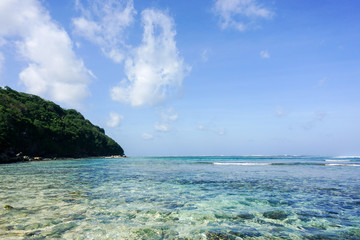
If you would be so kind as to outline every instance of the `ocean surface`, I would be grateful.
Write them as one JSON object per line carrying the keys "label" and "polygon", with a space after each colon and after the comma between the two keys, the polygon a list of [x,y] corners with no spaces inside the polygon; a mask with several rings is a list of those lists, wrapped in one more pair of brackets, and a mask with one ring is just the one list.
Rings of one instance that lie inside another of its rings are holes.
{"label": "ocean surface", "polygon": [[0,239],[360,239],[360,157],[259,156],[215,157],[145,157],[110,159],[86,159],[21,163],[0,165]]}

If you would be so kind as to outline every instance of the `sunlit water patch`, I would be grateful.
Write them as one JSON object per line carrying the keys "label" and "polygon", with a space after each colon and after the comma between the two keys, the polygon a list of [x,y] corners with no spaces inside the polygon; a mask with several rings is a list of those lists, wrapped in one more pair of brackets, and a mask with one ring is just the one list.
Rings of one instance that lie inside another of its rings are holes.
{"label": "sunlit water patch", "polygon": [[91,159],[39,162],[0,165],[0,239],[199,239],[360,239],[360,167],[360,158],[353,157],[333,158],[290,156],[245,156],[243,157],[175,157],[108,159]]}

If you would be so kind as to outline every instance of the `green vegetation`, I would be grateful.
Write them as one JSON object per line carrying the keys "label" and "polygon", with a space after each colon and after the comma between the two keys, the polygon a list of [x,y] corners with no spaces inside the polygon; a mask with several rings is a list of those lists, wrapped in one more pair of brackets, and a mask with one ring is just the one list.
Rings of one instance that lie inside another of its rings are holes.
{"label": "green vegetation", "polygon": [[123,155],[125,151],[113,140],[105,135],[104,129],[94,125],[83,117],[80,113],[73,109],[67,110],[63,109],[58,105],[34,95],[18,92],[8,87],[0,88],[0,162],[5,159],[5,155],[12,155],[22,152],[23,155],[45,157],[84,157],[95,156],[118,155]]}

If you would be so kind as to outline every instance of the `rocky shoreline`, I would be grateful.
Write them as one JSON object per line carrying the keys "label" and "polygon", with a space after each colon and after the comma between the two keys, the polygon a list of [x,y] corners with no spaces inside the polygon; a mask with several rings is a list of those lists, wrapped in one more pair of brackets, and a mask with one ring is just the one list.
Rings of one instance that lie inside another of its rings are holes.
{"label": "rocky shoreline", "polygon": [[15,153],[11,151],[5,151],[7,152],[0,153],[0,164],[4,164],[22,162],[40,161],[61,160],[66,160],[84,158],[105,158],[109,159],[116,158],[124,158],[127,156],[125,155],[120,155],[100,156],[84,156],[64,157],[49,157],[31,156],[23,155],[22,151],[19,153]]}

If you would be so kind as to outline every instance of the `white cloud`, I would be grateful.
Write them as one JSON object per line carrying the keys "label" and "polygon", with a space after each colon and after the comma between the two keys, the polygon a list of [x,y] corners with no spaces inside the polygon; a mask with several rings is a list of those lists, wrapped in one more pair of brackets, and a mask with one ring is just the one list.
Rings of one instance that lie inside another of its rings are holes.
{"label": "white cloud", "polygon": [[90,70],[88,70],[88,74],[95,79],[97,79],[96,75]]}
{"label": "white cloud", "polygon": [[160,113],[160,115],[163,121],[167,122],[172,121],[174,121],[178,119],[178,115],[176,111],[171,106],[170,108],[162,110]]}
{"label": "white cloud", "polygon": [[170,130],[170,126],[166,123],[156,123],[155,126],[154,125],[156,131],[165,132],[171,131]]}
{"label": "white cloud", "polygon": [[208,129],[206,127],[202,125],[198,125],[197,129],[198,127],[198,130],[202,130],[201,131]]}
{"label": "white cloud", "polygon": [[[1,75],[3,68],[3,66],[5,59],[2,53],[0,51],[0,75]],[[1,80],[1,76],[0,78]]]}
{"label": "white cloud", "polygon": [[[226,129],[224,128],[219,128],[215,126],[205,126],[201,124],[197,126],[197,128],[199,131],[210,132],[218,135],[221,136],[226,134]],[[211,125],[213,125],[212,123]]]}
{"label": "white cloud", "polygon": [[132,0],[119,0],[121,1],[109,0],[101,1],[99,0],[87,1],[87,8],[82,4],[80,0],[76,0],[76,7],[81,11],[82,16],[75,18],[72,20],[74,27],[75,33],[98,45],[104,54],[115,62],[119,63],[124,59],[125,55],[124,51],[126,50],[127,46],[124,40],[125,36],[124,30],[133,23],[136,12]]}
{"label": "white cloud", "polygon": [[225,129],[221,129],[219,130],[218,130],[217,134],[221,136],[226,134],[226,133]]}
{"label": "white cloud", "polygon": [[169,132],[172,128],[172,123],[178,119],[178,115],[176,111],[172,108],[168,108],[168,109],[163,110],[160,112],[161,122],[156,123],[154,126],[156,131],[165,132]]}
{"label": "white cloud", "polygon": [[123,116],[118,114],[114,112],[111,112],[109,117],[110,117],[108,121],[107,122],[107,126],[110,127],[115,127],[119,126],[120,122],[123,118]]}
{"label": "white cloud", "polygon": [[73,44],[66,31],[55,23],[47,11],[42,7],[40,2],[36,0],[2,0],[0,3],[0,38],[4,38],[10,41],[17,39],[15,43],[17,49],[23,60],[27,62],[28,66],[19,74],[20,81],[24,84],[28,92],[42,96],[72,106],[79,106],[80,102],[89,94],[88,85],[90,83],[88,72],[81,59],[78,58],[73,51]]}
{"label": "white cloud", "polygon": [[266,50],[264,50],[260,52],[260,57],[264,59],[269,58],[270,58],[270,55],[268,51]]}
{"label": "white cloud", "polygon": [[220,24],[223,29],[228,28],[234,28],[240,31],[244,31],[255,25],[256,20],[261,19],[270,19],[274,15],[273,12],[257,3],[257,0],[217,0],[215,3],[214,10],[215,14],[220,15]]}
{"label": "white cloud", "polygon": [[276,114],[278,117],[282,117],[287,115],[286,110],[285,112],[284,107],[280,106],[277,106],[276,109]]}
{"label": "white cloud", "polygon": [[209,50],[207,49],[205,49],[202,51],[201,58],[203,62],[207,62],[208,60]]}
{"label": "white cloud", "polygon": [[150,140],[154,139],[154,136],[148,133],[143,133],[142,136],[142,138],[146,140]]}
{"label": "white cloud", "polygon": [[[0,52],[0,74],[1,74],[3,69],[3,65],[5,61],[5,58],[2,52]],[[4,46],[6,44],[6,40],[2,38],[1,39],[1,34],[0,36],[0,47]],[[0,79],[1,81],[1,77]]]}
{"label": "white cloud", "polygon": [[144,27],[144,31],[141,45],[133,50],[132,56],[127,59],[125,65],[125,71],[127,78],[120,83],[120,85],[111,89],[111,96],[113,100],[128,103],[133,106],[150,105],[154,105],[164,100],[169,96],[174,94],[181,85],[186,73],[190,69],[183,63],[183,59],[179,56],[174,37],[176,33],[174,29],[174,24],[172,19],[163,12],[157,10],[147,9],[142,12],[142,22]]}

